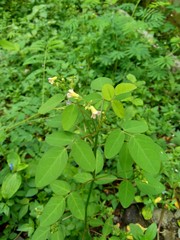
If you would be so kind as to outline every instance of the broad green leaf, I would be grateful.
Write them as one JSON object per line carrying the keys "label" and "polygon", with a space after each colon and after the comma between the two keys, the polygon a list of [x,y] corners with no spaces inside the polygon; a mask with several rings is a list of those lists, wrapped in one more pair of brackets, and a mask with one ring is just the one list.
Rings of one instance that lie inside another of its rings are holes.
{"label": "broad green leaf", "polygon": [[119,152],[124,142],[125,136],[125,134],[119,129],[118,129],[111,131],[111,132],[108,136],[106,140],[104,148],[105,156],[108,159],[115,157]]}
{"label": "broad green leaf", "polygon": [[78,107],[76,106],[78,105],[72,104],[68,106],[64,109],[64,110],[62,114],[62,126],[65,131],[67,131],[71,129],[75,124],[78,117],[79,111]]}
{"label": "broad green leaf", "polygon": [[119,200],[122,206],[125,208],[129,207],[132,203],[134,199],[135,193],[135,189],[131,182],[125,180],[120,183],[119,188],[118,194]]}
{"label": "broad green leaf", "polygon": [[2,185],[1,192],[3,198],[8,199],[10,198],[16,193],[20,186],[22,182],[21,174],[20,176],[18,173],[10,173],[8,174],[7,174],[3,181]]}
{"label": "broad green leaf", "polygon": [[115,88],[115,95],[118,95],[133,91],[133,90],[137,88],[136,85],[135,85],[131,83],[122,83],[118,84]]}
{"label": "broad green leaf", "polygon": [[49,226],[59,220],[63,214],[65,209],[65,201],[63,197],[61,196],[54,196],[50,198],[50,199],[45,206],[45,207],[41,216],[40,217],[40,226],[46,227]]}
{"label": "broad green leaf", "polygon": [[15,170],[16,171],[19,164],[20,164],[21,160],[19,155],[15,152],[10,152],[7,157],[7,161],[9,166],[12,166],[12,170]]}
{"label": "broad green leaf", "polygon": [[133,159],[136,163],[140,167],[144,170],[152,174],[153,175],[157,174],[159,172],[161,163],[161,159],[163,155],[163,152],[159,146],[153,142],[153,141],[150,137],[143,135],[136,135],[132,137],[131,138],[128,144],[129,151]]}
{"label": "broad green leaf", "polygon": [[103,84],[102,91],[102,95],[105,100],[110,101],[112,100],[115,94],[114,91],[114,87],[110,84],[105,84],[104,86]]}
{"label": "broad green leaf", "polygon": [[123,118],[124,116],[124,109],[123,105],[120,101],[116,100],[112,100],[111,104],[112,106],[112,108],[114,112],[118,117]]}
{"label": "broad green leaf", "polygon": [[96,90],[97,90],[101,91],[103,86],[103,85],[108,84],[114,85],[113,84],[113,83],[111,79],[104,77],[100,77],[96,79],[91,82],[91,89]]}
{"label": "broad green leaf", "polygon": [[43,187],[51,183],[55,180],[61,175],[63,171],[66,166],[68,157],[66,149],[63,149],[55,147],[50,149],[43,155],[43,156],[40,160],[36,170],[35,180],[37,188],[38,187]]}
{"label": "broad green leaf", "polygon": [[152,223],[148,228],[145,233],[145,235],[146,239],[150,240],[154,240],[157,234],[157,227],[156,223]]}
{"label": "broad green leaf", "polygon": [[149,174],[144,174],[144,176],[145,178],[141,180],[137,179],[136,182],[137,186],[141,192],[141,193],[149,195],[149,196],[161,194],[165,189],[165,186],[159,182],[160,181]]}
{"label": "broad green leaf", "polygon": [[129,74],[126,76],[127,80],[131,81],[133,83],[137,82],[137,81],[136,77],[132,74]]}
{"label": "broad green leaf", "polygon": [[38,113],[41,114],[45,114],[49,112],[53,109],[64,100],[64,96],[61,94],[57,94],[55,95],[49,99],[39,108]]}
{"label": "broad green leaf", "polygon": [[11,51],[19,51],[20,47],[17,43],[15,43],[5,40],[0,40],[0,46],[5,49]]}
{"label": "broad green leaf", "polygon": [[112,232],[113,224],[112,217],[109,217],[105,222],[103,225],[103,229],[102,230],[103,236],[107,236]]}
{"label": "broad green leaf", "polygon": [[55,194],[58,195],[62,195],[62,196],[66,195],[71,191],[71,187],[70,184],[65,181],[60,180],[56,180],[50,184],[50,187]]}
{"label": "broad green leaf", "polygon": [[131,177],[133,173],[133,166],[132,168],[133,161],[128,148],[127,143],[124,143],[120,151],[117,163],[117,168],[118,176],[122,178],[126,178],[127,179]]}
{"label": "broad green leaf", "polygon": [[37,228],[32,237],[31,240],[43,240],[47,239],[47,237],[50,231],[50,227],[41,227],[41,226]]}
{"label": "broad green leaf", "polygon": [[72,147],[72,155],[74,159],[74,160],[83,170],[88,171],[90,172],[95,170],[96,164],[95,156],[94,156],[93,152],[88,143],[82,140],[79,140],[75,142]]}
{"label": "broad green leaf", "polygon": [[96,154],[96,165],[95,172],[96,174],[102,171],[104,165],[104,161],[102,153],[103,152],[99,149],[97,149]]}
{"label": "broad green leaf", "polygon": [[72,192],[68,197],[67,201],[68,207],[70,210],[73,216],[77,218],[77,219],[84,220],[85,214],[85,206],[83,201],[82,198],[78,192]]}
{"label": "broad green leaf", "polygon": [[92,93],[85,96],[84,99],[86,102],[91,102],[92,105],[95,105],[96,103],[101,101],[102,100],[102,96],[98,93],[94,92],[96,93]]}
{"label": "broad green leaf", "polygon": [[141,239],[143,235],[144,234],[142,229],[140,228],[141,227],[135,224],[130,224],[129,227],[130,227],[130,231],[135,239]]}
{"label": "broad green leaf", "polygon": [[54,146],[61,147],[71,144],[74,139],[75,135],[73,133],[64,131],[56,131],[58,132],[54,132],[46,137],[46,141],[49,145]]}
{"label": "broad green leaf", "polygon": [[147,131],[148,130],[148,126],[146,122],[142,121],[132,120],[128,120],[124,122],[123,121],[122,128],[125,129],[123,130],[128,132],[131,133],[142,133]]}
{"label": "broad green leaf", "polygon": [[85,183],[90,181],[90,179],[91,181],[93,177],[92,176],[90,173],[78,173],[72,178],[78,183]]}
{"label": "broad green leaf", "polygon": [[64,240],[65,236],[64,238],[64,233],[62,228],[59,226],[57,230],[51,234],[51,236],[50,240]]}
{"label": "broad green leaf", "polygon": [[51,118],[48,118],[46,123],[47,125],[48,126],[54,128],[59,128],[60,130],[61,126],[61,115],[58,113],[59,114]]}
{"label": "broad green leaf", "polygon": [[110,183],[116,180],[118,178],[116,176],[108,174],[100,174],[96,176],[95,184],[96,183],[97,184],[105,184]]}

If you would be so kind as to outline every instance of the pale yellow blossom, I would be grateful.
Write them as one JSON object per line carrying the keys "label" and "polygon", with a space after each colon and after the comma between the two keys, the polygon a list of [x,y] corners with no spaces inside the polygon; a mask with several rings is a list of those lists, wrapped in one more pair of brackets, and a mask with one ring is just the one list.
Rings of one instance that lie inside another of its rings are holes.
{"label": "pale yellow blossom", "polygon": [[86,107],[86,109],[90,110],[92,114],[91,117],[92,119],[96,119],[96,117],[101,115],[101,111],[99,111],[93,106],[88,106],[90,107]]}
{"label": "pale yellow blossom", "polygon": [[53,85],[56,79],[57,79],[56,75],[55,77],[49,78],[48,77],[48,82]]}
{"label": "pale yellow blossom", "polygon": [[75,93],[73,89],[69,89],[67,94],[67,98],[81,99],[79,98],[81,98],[79,94]]}

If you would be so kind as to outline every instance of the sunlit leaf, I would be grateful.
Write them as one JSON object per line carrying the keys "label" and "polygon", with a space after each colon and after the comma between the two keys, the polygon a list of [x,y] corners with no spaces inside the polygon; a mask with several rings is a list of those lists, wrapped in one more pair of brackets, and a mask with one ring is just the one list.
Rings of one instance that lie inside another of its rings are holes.
{"label": "sunlit leaf", "polygon": [[55,95],[49,99],[39,108],[38,113],[43,114],[45,114],[49,112],[53,109],[64,100],[64,96],[61,94],[57,94]]}
{"label": "sunlit leaf", "polygon": [[78,192],[73,192],[68,196],[67,203],[68,203],[68,207],[73,215],[73,216],[77,218],[77,219],[84,220],[85,212],[85,206],[83,201],[82,198]]}
{"label": "sunlit leaf", "polygon": [[134,199],[135,193],[135,189],[131,182],[125,180],[120,183],[119,188],[118,195],[120,202],[124,208],[125,208],[129,207],[132,203]]}
{"label": "sunlit leaf", "polygon": [[10,173],[6,175],[4,179],[2,184],[1,193],[3,198],[8,199],[10,198],[16,193],[20,186],[22,182],[22,180],[21,175],[20,175],[17,173]]}
{"label": "sunlit leaf", "polygon": [[122,118],[124,117],[124,109],[123,105],[120,101],[116,100],[112,100],[111,103],[114,113],[119,117]]}

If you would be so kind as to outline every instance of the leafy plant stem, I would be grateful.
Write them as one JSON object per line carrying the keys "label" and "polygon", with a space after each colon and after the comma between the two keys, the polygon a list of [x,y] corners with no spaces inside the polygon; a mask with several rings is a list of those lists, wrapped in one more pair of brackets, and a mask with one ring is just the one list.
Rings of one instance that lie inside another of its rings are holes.
{"label": "leafy plant stem", "polygon": [[141,0],[138,0],[133,11],[132,16],[133,17],[136,11],[139,4]]}
{"label": "leafy plant stem", "polygon": [[42,85],[42,105],[44,102],[44,97],[45,89],[44,85],[46,76],[46,62],[48,50],[47,44],[45,50],[44,55],[43,66],[43,70]]}

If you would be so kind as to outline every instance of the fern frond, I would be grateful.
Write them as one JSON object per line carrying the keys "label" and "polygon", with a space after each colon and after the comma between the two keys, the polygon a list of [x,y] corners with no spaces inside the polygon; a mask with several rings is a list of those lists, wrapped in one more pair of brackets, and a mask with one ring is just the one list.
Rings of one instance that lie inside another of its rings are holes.
{"label": "fern frond", "polygon": [[126,51],[125,52],[128,57],[136,57],[139,61],[150,57],[150,52],[149,54],[148,46],[142,43],[136,42],[134,42],[132,43],[128,46]]}
{"label": "fern frond", "polygon": [[23,65],[27,65],[31,64],[32,65],[37,63],[41,63],[42,65],[43,62],[44,54],[38,54],[34,55],[25,60],[25,63],[24,61]]}

